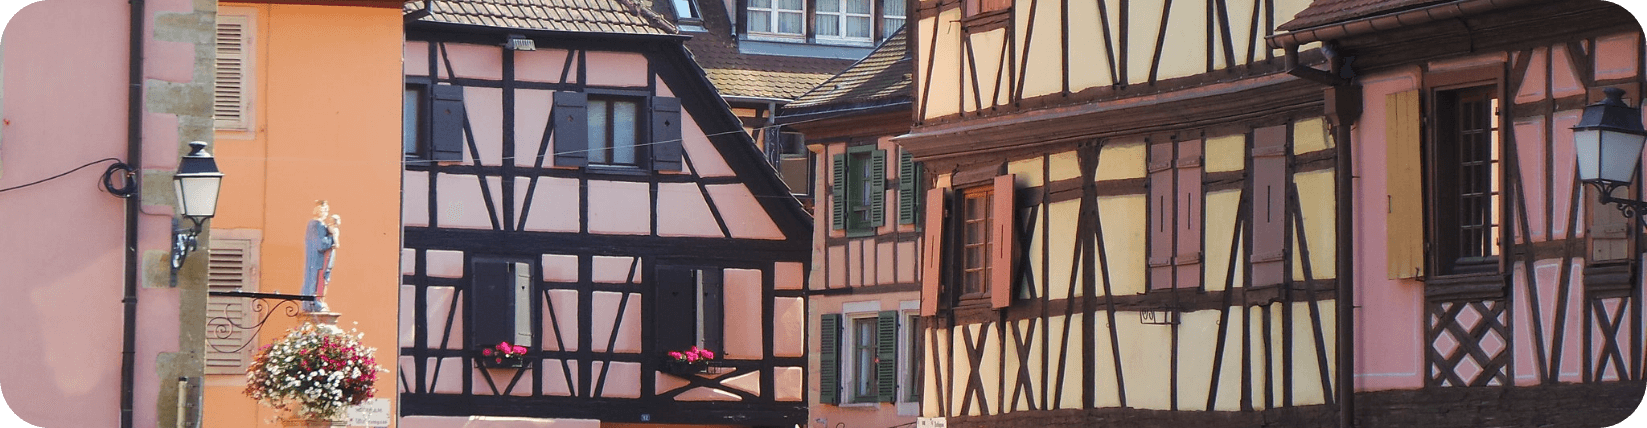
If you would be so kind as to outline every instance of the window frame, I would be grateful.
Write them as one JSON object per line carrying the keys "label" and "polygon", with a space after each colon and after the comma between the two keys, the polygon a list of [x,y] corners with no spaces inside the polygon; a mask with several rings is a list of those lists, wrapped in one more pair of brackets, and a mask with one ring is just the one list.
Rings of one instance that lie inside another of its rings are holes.
{"label": "window frame", "polygon": [[[818,4],[824,0],[811,0],[812,7],[812,34],[815,39],[822,42],[857,43],[855,44],[872,43],[885,38],[877,35],[879,12],[877,0],[827,0],[836,2],[837,10],[833,12],[826,12],[821,10]],[[866,36],[856,37],[847,34],[849,26],[848,21],[853,18],[861,18],[867,21]],[[821,33],[825,27],[821,20],[826,16],[832,16],[837,19],[833,29],[837,32],[833,35],[825,35]],[[856,13],[849,11],[848,3],[854,1],[867,2],[866,12]],[[888,0],[880,0],[883,4]]]}
{"label": "window frame", "polygon": [[[639,169],[648,166],[652,158],[649,144],[643,143],[646,128],[643,124],[651,118],[647,97],[597,92],[589,92],[586,107],[586,153],[587,165],[593,167]],[[615,120],[616,104],[625,103],[632,105],[634,109],[629,129],[631,138],[627,142],[631,163],[615,162],[620,146],[616,140],[618,125]],[[597,151],[594,135],[596,120],[596,110],[594,106],[596,102],[603,103],[606,107],[602,113],[605,120],[601,122],[604,136]],[[606,159],[600,162],[595,159],[598,152]]]}
{"label": "window frame", "polygon": [[[751,2],[747,3],[745,15],[745,29],[749,35],[757,35],[770,38],[787,39],[806,39],[811,33],[807,17],[812,7],[812,2],[805,0],[795,0],[801,2],[801,7],[797,9],[785,9],[780,7],[782,0],[766,0],[770,2],[768,7],[757,7]],[[800,23],[800,31],[791,33],[779,31],[780,15],[787,13],[799,15]],[[768,14],[764,20],[767,25],[767,30],[757,30],[753,28],[753,24],[756,20],[753,15],[757,12]]]}
{"label": "window frame", "polygon": [[[785,42],[812,42],[825,45],[870,47],[889,38],[909,21],[908,4],[897,0],[870,0],[868,12],[850,14],[859,17],[869,17],[868,37],[846,37],[846,0],[841,0],[839,10],[835,12],[820,12],[816,0],[801,0],[801,8],[797,10],[779,8],[780,0],[771,0],[770,7],[757,7],[751,2],[745,3],[742,15],[744,19],[742,25],[745,37],[751,40]],[[798,14],[802,28],[796,33],[778,31],[780,13]],[[832,15],[841,17],[836,26],[840,32],[832,36],[821,35],[818,30],[821,26],[819,15]],[[888,15],[889,4],[903,5],[903,15]],[[758,21],[767,25],[767,30],[756,30],[753,24]],[[889,19],[896,19],[899,25],[895,27],[887,24]]]}
{"label": "window frame", "polygon": [[[402,137],[403,147],[403,158],[407,160],[427,160],[430,147],[429,136],[429,129],[432,125],[429,120],[430,97],[428,84],[407,81],[404,86],[403,95],[403,133]],[[410,112],[405,111],[408,106],[414,107],[414,111]]]}
{"label": "window frame", "polygon": [[[1504,192],[1505,174],[1503,156],[1505,151],[1502,88],[1496,80],[1475,80],[1428,87],[1427,93],[1430,109],[1423,115],[1430,124],[1423,147],[1426,167],[1425,186],[1425,218],[1427,225],[1427,258],[1429,276],[1438,277],[1498,274],[1503,272],[1505,203]],[[1452,212],[1463,208],[1467,195],[1458,195],[1464,185],[1454,174],[1462,172],[1463,155],[1456,153],[1458,135],[1468,131],[1459,126],[1457,119],[1464,97],[1484,97],[1485,107],[1487,149],[1487,203],[1474,211],[1484,211],[1489,224],[1477,225],[1488,229],[1476,240],[1484,254],[1470,255],[1460,249],[1465,242],[1463,216]]]}
{"label": "window frame", "polygon": [[845,366],[851,368],[843,378],[850,385],[847,391],[848,403],[871,403],[878,402],[878,391],[876,373],[876,352],[878,344],[876,330],[879,319],[874,312],[846,314],[847,334],[842,336],[847,340],[842,348],[846,351]]}
{"label": "window frame", "polygon": [[[715,352],[718,357],[725,357],[724,268],[707,264],[669,261],[658,264],[654,270],[654,285],[655,295],[652,303],[656,317],[652,327],[657,328],[654,342],[659,355],[672,351],[684,351],[693,346]],[[667,297],[669,281],[679,281],[674,275],[687,274],[690,291],[695,299],[689,304],[682,304],[681,299]],[[688,340],[681,340],[671,329],[677,329],[690,324],[691,336]],[[687,323],[675,318],[683,310],[690,310],[692,322]]]}
{"label": "window frame", "polygon": [[[993,211],[993,187],[986,185],[957,189],[956,223],[958,243],[955,247],[957,276],[955,291],[956,306],[961,307],[988,303],[992,296],[992,261],[990,256],[993,252],[994,239],[991,226],[995,218]],[[968,208],[968,204],[978,199],[984,211],[981,218],[974,218]],[[975,223],[983,233],[979,238],[981,242],[973,243],[969,234],[969,227]],[[976,267],[969,263],[968,251],[974,248],[979,248],[977,260],[982,264]],[[973,290],[968,283],[968,278],[975,273],[977,290]]]}

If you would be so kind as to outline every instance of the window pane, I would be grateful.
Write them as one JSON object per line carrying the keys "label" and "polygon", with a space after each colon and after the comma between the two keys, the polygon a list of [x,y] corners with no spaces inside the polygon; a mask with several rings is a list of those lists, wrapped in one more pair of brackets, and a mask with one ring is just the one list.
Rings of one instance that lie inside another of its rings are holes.
{"label": "window pane", "polygon": [[906,16],[906,5],[904,1],[900,0],[882,0],[882,14],[888,18],[896,17],[901,19]]}
{"label": "window pane", "polygon": [[883,30],[881,35],[882,39],[891,36],[904,25],[904,19],[900,18],[885,18],[883,21]]}
{"label": "window pane", "polygon": [[750,0],[749,7],[756,8],[760,8],[764,9],[771,8],[771,4],[772,0]]}
{"label": "window pane", "polygon": [[870,0],[846,0],[846,10],[848,13],[861,14],[870,14]]}
{"label": "window pane", "polygon": [[691,0],[673,0],[673,4],[678,18],[696,18],[698,17],[696,9]]}
{"label": "window pane", "polygon": [[771,32],[771,12],[765,11],[759,11],[751,10],[749,13],[749,31],[754,32]]}
{"label": "window pane", "polygon": [[421,117],[421,98],[422,91],[418,89],[408,88],[404,90],[403,103],[403,153],[408,156],[417,156],[419,151],[419,129],[418,124]]}
{"label": "window pane", "polygon": [[802,30],[802,15],[799,13],[791,13],[785,12],[779,14],[778,33],[795,34],[800,34]]}
{"label": "window pane", "polygon": [[871,19],[867,17],[848,16],[847,21],[846,36],[853,38],[867,38],[871,37]]}
{"label": "window pane", "polygon": [[815,15],[817,22],[815,30],[818,36],[840,36],[839,25],[839,16],[837,15],[820,13]]}
{"label": "window pane", "polygon": [[855,378],[855,396],[860,397],[874,396],[876,392],[875,371],[875,338],[875,318],[854,319],[855,345],[854,365],[856,369]]}
{"label": "window pane", "polygon": [[637,127],[638,103],[631,101],[612,101],[613,111],[612,147],[613,151],[612,163],[630,165],[636,164]]}
{"label": "window pane", "polygon": [[840,0],[818,0],[816,3],[817,7],[815,12],[822,13],[832,13],[840,11]]}
{"label": "window pane", "polygon": [[791,11],[800,12],[804,10],[804,4],[803,0],[779,0],[778,8],[785,11]]}
{"label": "window pane", "polygon": [[593,163],[608,163],[607,152],[610,146],[607,130],[609,122],[608,113],[608,103],[604,100],[590,99],[587,104],[588,137],[588,162]]}

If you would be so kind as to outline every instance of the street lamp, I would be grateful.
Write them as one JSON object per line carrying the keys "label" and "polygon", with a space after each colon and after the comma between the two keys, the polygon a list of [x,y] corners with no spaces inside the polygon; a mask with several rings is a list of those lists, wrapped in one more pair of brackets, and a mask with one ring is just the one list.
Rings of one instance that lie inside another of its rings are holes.
{"label": "street lamp", "polygon": [[200,141],[190,142],[191,151],[182,157],[174,178],[174,187],[181,216],[193,222],[192,227],[176,229],[173,250],[172,267],[174,271],[180,268],[189,253],[197,248],[197,238],[203,227],[202,223],[214,216],[223,174],[219,171],[211,154],[205,151],[207,143]]}
{"label": "street lamp", "polygon": [[1605,99],[1585,108],[1582,118],[1578,124],[1571,128],[1574,132],[1574,145],[1578,161],[1579,179],[1596,187],[1599,192],[1599,201],[1604,204],[1617,204],[1620,211],[1627,217],[1634,217],[1647,228],[1647,220],[1640,216],[1647,211],[1647,202],[1612,197],[1613,190],[1630,184],[1637,172],[1647,132],[1642,125],[1641,111],[1622,102],[1623,90],[1616,88],[1605,88]]}

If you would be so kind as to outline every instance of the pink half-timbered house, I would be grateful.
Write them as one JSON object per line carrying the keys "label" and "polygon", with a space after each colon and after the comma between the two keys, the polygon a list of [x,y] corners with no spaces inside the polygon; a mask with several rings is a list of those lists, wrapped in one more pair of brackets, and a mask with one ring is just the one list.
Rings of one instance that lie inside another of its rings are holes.
{"label": "pink half-timbered house", "polygon": [[[400,387],[402,426],[464,426],[498,418],[592,427],[650,423],[727,426],[788,426],[804,422],[804,289],[811,223],[683,46],[673,26],[626,0],[600,0],[580,3],[429,0],[407,5],[404,231]],[[676,364],[670,354],[697,348],[715,352],[708,364]],[[485,354],[502,342],[526,348],[521,358]]]}

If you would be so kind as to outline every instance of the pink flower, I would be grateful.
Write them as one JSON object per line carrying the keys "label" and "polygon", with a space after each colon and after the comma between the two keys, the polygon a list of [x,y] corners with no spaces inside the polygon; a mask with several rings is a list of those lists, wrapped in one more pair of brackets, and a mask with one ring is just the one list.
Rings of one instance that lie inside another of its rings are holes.
{"label": "pink flower", "polygon": [[715,358],[715,354],[711,351],[707,350],[703,350],[702,353],[703,354],[705,358],[711,359]]}
{"label": "pink flower", "polygon": [[696,353],[692,353],[690,352],[686,354],[685,353],[685,357],[688,362],[694,362],[698,360],[698,357]]}
{"label": "pink flower", "polygon": [[670,351],[669,354],[672,358],[679,359],[685,358],[681,352],[675,351]]}
{"label": "pink flower", "polygon": [[493,355],[493,350],[489,348],[487,349],[483,349],[483,356],[488,356],[488,357]]}
{"label": "pink flower", "polygon": [[497,346],[498,349],[509,349],[511,346],[508,342],[504,341],[505,342],[500,342]]}
{"label": "pink flower", "polygon": [[513,349],[513,353],[518,354],[523,354],[527,352],[527,348],[526,348],[522,346],[514,346]]}

